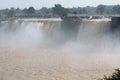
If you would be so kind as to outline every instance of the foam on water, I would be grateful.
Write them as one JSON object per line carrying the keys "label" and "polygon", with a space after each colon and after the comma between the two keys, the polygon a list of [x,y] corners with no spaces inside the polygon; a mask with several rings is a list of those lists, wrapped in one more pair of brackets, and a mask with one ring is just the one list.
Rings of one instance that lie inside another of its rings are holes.
{"label": "foam on water", "polygon": [[[65,37],[66,35],[67,34],[60,35],[62,34],[61,27],[61,21],[40,21],[38,22],[20,21],[16,20],[18,21],[12,21],[1,24],[0,29],[0,79],[3,80],[51,80],[55,79],[60,80],[97,80],[105,75],[110,75],[113,71],[115,69],[120,67],[120,54],[114,54],[120,52],[120,39],[119,34],[112,34],[109,29],[109,22],[99,21],[83,21],[79,27],[77,38],[71,36],[71,38],[67,37]],[[61,38],[69,38],[70,39],[62,39],[61,41]]]}
{"label": "foam on water", "polygon": [[[58,47],[63,50],[72,51],[98,51],[96,52],[101,51],[105,52],[108,51],[119,51],[119,35],[115,35],[111,34],[109,27],[110,25],[109,21],[96,20],[92,20],[82,21],[80,26],[79,24],[79,32],[76,39],[67,39],[67,41],[63,42],[61,41],[63,37],[60,36],[64,35],[66,37],[63,38],[69,38],[64,34],[62,34],[61,25],[61,21],[52,21],[42,20],[38,22],[36,20],[35,22],[22,20],[17,20],[13,21],[9,21],[3,24],[1,24],[0,31],[0,45],[3,46],[14,46],[31,47],[54,47],[52,46]],[[74,38],[74,35],[71,36]],[[67,34],[67,29],[66,32]]]}

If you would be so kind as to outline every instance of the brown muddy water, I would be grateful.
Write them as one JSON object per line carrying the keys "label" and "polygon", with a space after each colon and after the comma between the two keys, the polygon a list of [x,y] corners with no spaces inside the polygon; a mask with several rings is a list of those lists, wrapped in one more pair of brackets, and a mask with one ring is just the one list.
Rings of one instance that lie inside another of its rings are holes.
{"label": "brown muddy water", "polygon": [[120,52],[119,47],[120,49],[119,43],[120,39],[119,38],[119,34],[111,34],[110,30],[109,29],[109,21],[96,20],[88,21],[83,21],[79,27],[79,32],[76,39],[65,39],[66,41],[61,40],[61,38],[63,38],[61,34],[61,21],[59,20],[42,20],[38,22],[20,21],[20,23],[17,19],[16,21],[8,22],[1,23],[0,32],[0,80],[97,80],[101,78],[105,75],[111,75],[114,70],[115,69],[120,67]]}

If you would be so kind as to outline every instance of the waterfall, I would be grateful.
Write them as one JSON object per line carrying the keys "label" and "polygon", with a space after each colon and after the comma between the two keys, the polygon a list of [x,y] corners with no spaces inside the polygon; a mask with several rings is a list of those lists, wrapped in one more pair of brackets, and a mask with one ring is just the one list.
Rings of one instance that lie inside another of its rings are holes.
{"label": "waterfall", "polygon": [[84,48],[85,50],[88,49],[92,48],[93,49],[97,49],[95,50],[102,48],[100,49],[107,48],[112,49],[114,46],[115,45],[119,43],[119,37],[113,36],[110,32],[110,21],[106,20],[105,21],[101,20],[84,20],[81,22],[66,22],[59,20],[41,20],[37,21],[17,20],[13,20],[15,21],[10,21],[2,23],[0,27],[0,45],[3,46],[21,46],[34,47],[32,46],[41,47],[45,47],[60,46],[71,47],[70,49],[74,47],[75,48],[80,50]]}

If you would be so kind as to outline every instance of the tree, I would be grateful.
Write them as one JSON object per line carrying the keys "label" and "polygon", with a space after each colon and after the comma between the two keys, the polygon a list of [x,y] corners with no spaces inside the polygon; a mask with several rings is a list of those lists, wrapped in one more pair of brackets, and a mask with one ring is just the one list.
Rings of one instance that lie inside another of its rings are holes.
{"label": "tree", "polygon": [[82,13],[87,14],[87,12],[86,8],[82,8]]}
{"label": "tree", "polygon": [[25,7],[22,11],[22,13],[27,13],[28,9],[26,8]]}
{"label": "tree", "polygon": [[103,14],[105,11],[105,7],[107,6],[102,5],[98,5],[96,9],[96,13],[101,14]]}
{"label": "tree", "polygon": [[8,12],[7,16],[9,17],[13,17],[15,14],[15,9],[13,8],[11,8]]}
{"label": "tree", "polygon": [[114,6],[106,6],[105,13],[108,14],[114,14],[113,7]]}
{"label": "tree", "polygon": [[8,15],[9,9],[7,7],[4,11],[4,14],[7,15]]}
{"label": "tree", "polygon": [[78,10],[80,14],[87,14],[88,12],[86,7],[82,7],[84,8],[79,8],[79,10]]}
{"label": "tree", "polygon": [[116,14],[120,14],[120,5],[117,5],[113,6],[113,12]]}
{"label": "tree", "polygon": [[60,16],[67,15],[67,14],[69,11],[69,10],[63,7],[59,4],[55,4],[55,7],[52,8],[54,14],[56,14]]}
{"label": "tree", "polygon": [[17,13],[20,13],[21,12],[20,8],[18,8],[14,11]]}
{"label": "tree", "polygon": [[46,7],[42,7],[40,10],[42,14],[48,14],[49,12],[49,11]]}
{"label": "tree", "polygon": [[104,78],[100,80],[120,80],[120,69],[115,69],[115,72],[110,76],[109,77],[105,76],[104,77]]}
{"label": "tree", "polygon": [[73,12],[74,16],[78,15],[77,14],[77,12]]}
{"label": "tree", "polygon": [[29,7],[27,11],[27,13],[31,14],[35,13],[35,11],[34,7]]}

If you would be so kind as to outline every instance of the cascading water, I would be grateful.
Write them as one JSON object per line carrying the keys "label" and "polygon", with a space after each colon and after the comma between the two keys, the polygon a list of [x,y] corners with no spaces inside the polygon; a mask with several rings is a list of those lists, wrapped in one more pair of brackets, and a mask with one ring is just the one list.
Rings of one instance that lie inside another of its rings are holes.
{"label": "cascading water", "polygon": [[79,24],[78,22],[74,22],[70,23],[69,22],[64,22],[60,20],[28,20],[14,20],[16,21],[1,22],[0,29],[0,79],[5,80],[51,80],[55,79],[60,80],[96,80],[100,78],[101,79],[104,75],[108,74],[108,75],[112,73],[113,70],[120,67],[120,55],[114,53],[119,53],[119,47],[120,49],[119,42],[120,42],[119,35],[114,34],[116,35],[111,34],[110,27],[110,22],[108,21],[96,20],[84,20]]}
{"label": "cascading water", "polygon": [[[84,20],[81,22],[74,23],[74,20],[73,23],[66,22],[59,20],[46,20],[34,21],[20,20],[17,20],[13,21],[9,21],[5,23],[4,22],[0,28],[1,32],[0,37],[1,37],[0,42],[0,44],[6,46],[6,45],[17,46],[29,46],[44,47],[61,46],[64,48],[70,49],[70,50],[74,48],[80,50],[86,50],[84,51],[94,50],[106,48],[106,47],[111,49],[114,45],[118,43],[119,39],[118,37],[112,36],[112,34],[110,32],[110,21],[106,20],[105,21],[99,20]],[[117,39],[113,39],[113,37],[115,38]]]}
{"label": "cascading water", "polygon": [[3,24],[5,25],[1,26],[0,30],[1,30],[0,34],[1,32],[0,37],[1,37],[0,40],[0,44],[4,46],[29,46],[32,45],[30,46],[38,45],[42,40],[42,36],[43,38],[41,31],[37,29],[37,28],[36,24],[32,23],[26,22],[19,23],[18,21],[10,21],[5,23]]}
{"label": "cascading water", "polygon": [[56,22],[57,21],[53,22],[55,21],[49,21],[33,22],[26,21],[22,20],[24,21],[18,20],[14,20],[16,21],[9,21],[1,24],[0,31],[1,31],[0,34],[0,44],[5,46],[9,45],[10,46],[24,46],[22,47],[27,46],[38,46],[43,47],[47,45],[47,46],[51,44],[52,44],[53,40],[54,42],[58,39],[56,38],[59,38],[58,34],[59,32],[60,21]]}

